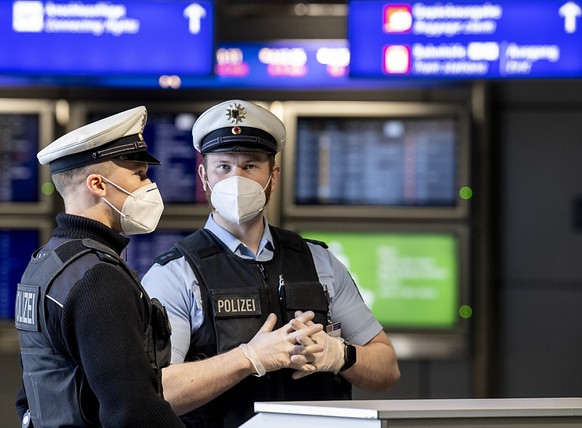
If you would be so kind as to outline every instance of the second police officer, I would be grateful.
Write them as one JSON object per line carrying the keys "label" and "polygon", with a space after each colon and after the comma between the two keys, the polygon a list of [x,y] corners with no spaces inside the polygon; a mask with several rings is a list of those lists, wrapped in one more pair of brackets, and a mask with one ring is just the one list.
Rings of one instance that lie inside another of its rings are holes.
{"label": "second police officer", "polygon": [[[253,103],[241,100],[230,100],[211,107],[198,118],[192,129],[194,148],[204,156],[197,172],[213,210],[203,228],[176,243],[172,250],[160,256],[143,279],[144,288],[166,306],[172,327],[172,365],[164,371],[164,392],[168,397],[180,382],[189,382],[192,390],[203,396],[196,404],[185,396],[178,412],[189,427],[237,427],[253,416],[253,406],[255,401],[351,399],[351,384],[369,390],[381,390],[394,386],[400,375],[393,346],[381,326],[364,303],[348,270],[327,249],[325,244],[306,240],[295,233],[269,225],[263,209],[279,183],[280,167],[275,161],[275,155],[285,146],[286,134],[283,123],[269,111]],[[291,365],[283,359],[264,370],[265,358],[254,353],[246,344],[261,330],[265,333],[290,321],[299,329],[321,323],[329,333],[319,331],[309,335],[299,334],[293,352],[311,351],[304,356],[313,367],[300,372],[287,369]],[[216,388],[208,386],[208,372],[176,379],[165,374],[183,362],[200,360],[211,361],[241,346],[252,366],[253,377],[235,364],[215,364],[209,375],[221,385]]]}

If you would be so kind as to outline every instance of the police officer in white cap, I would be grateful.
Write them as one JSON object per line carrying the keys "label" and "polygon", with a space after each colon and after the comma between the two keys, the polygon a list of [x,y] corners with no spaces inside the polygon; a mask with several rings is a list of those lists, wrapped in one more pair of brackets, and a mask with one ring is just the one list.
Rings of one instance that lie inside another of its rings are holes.
{"label": "police officer in white cap", "polygon": [[[279,181],[280,168],[275,162],[275,156],[285,145],[285,129],[281,121],[269,111],[255,104],[241,100],[230,100],[212,107],[200,116],[193,126],[194,148],[204,156],[198,172],[212,209],[204,228],[177,242],[171,250],[158,258],[143,280],[144,287],[161,301],[167,309],[172,327],[172,365],[164,371],[164,392],[168,398],[176,388],[173,378],[165,373],[205,362],[208,370],[201,371],[199,376],[174,376],[190,383],[202,406],[196,409],[191,400],[170,399],[180,414],[188,412],[182,417],[188,427],[237,427],[253,415],[253,403],[257,401],[351,399],[351,383],[366,389],[383,389],[394,385],[400,375],[392,344],[363,301],[348,271],[326,248],[325,244],[305,240],[295,233],[269,225],[263,211]],[[328,332],[308,329],[324,325]],[[198,360],[198,363],[175,364]],[[212,378],[213,386],[206,384]]]}
{"label": "police officer in white cap", "polygon": [[34,253],[17,289],[15,320],[19,335],[23,373],[23,388],[17,400],[17,408],[24,426],[93,426],[176,427],[184,425],[161,395],[161,369],[169,363],[169,327],[163,309],[155,299],[151,301],[134,274],[119,256],[129,241],[124,235],[153,232],[163,211],[163,203],[157,187],[147,177],[148,164],[160,164],[148,151],[142,133],[147,117],[146,109],[142,105],[79,128],[63,136],[38,153],[39,163],[50,166],[55,187],[64,199],[65,212],[57,215],[57,227],[46,245]]}

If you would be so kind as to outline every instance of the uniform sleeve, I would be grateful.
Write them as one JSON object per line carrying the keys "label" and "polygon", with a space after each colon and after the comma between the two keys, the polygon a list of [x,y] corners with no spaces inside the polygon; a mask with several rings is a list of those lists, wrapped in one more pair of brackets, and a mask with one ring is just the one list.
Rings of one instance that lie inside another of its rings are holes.
{"label": "uniform sleeve", "polygon": [[146,316],[141,292],[126,274],[110,265],[101,263],[89,270],[73,288],[63,307],[63,316],[62,321],[65,344],[84,371],[91,389],[99,402],[99,418],[102,426],[133,427],[156,426],[172,427],[183,426],[180,420],[173,412],[169,404],[157,394],[155,375],[144,350],[144,331],[146,323]]}
{"label": "uniform sleeve", "polygon": [[25,389],[23,385],[17,395],[16,402],[15,402],[17,414],[19,418],[21,422],[24,415],[29,408],[28,402]]}
{"label": "uniform sleeve", "polygon": [[318,245],[308,243],[312,253],[316,269],[321,283],[326,285],[330,294],[331,302],[331,317],[333,322],[341,322],[342,337],[351,342],[360,345],[364,345],[377,335],[383,328],[366,305],[354,281],[347,268],[328,250]]}
{"label": "uniform sleeve", "polygon": [[192,333],[198,330],[203,320],[203,313],[199,286],[196,278],[186,260],[182,257],[171,261],[164,265],[154,264],[142,279],[142,283],[150,297],[158,299],[166,307],[172,330],[171,338],[172,348],[171,364],[183,363],[190,346],[190,341]]}

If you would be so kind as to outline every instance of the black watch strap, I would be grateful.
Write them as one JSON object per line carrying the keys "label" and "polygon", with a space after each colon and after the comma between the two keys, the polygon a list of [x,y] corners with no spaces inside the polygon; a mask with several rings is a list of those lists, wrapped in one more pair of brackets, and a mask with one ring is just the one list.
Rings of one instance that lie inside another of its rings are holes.
{"label": "black watch strap", "polygon": [[356,363],[357,357],[357,352],[356,347],[349,342],[344,340],[343,344],[344,348],[344,365],[341,367],[340,372],[348,369],[352,367]]}

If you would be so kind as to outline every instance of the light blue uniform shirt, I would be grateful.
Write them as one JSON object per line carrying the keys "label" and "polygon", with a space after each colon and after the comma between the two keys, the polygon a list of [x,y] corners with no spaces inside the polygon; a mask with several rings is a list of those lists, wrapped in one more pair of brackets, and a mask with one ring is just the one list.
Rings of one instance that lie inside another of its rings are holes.
{"label": "light blue uniform shirt", "polygon": [[[171,340],[172,344],[172,363],[183,362],[190,346],[191,335],[199,329],[204,319],[203,307],[198,279],[183,256],[164,265],[154,264],[143,278],[142,283],[151,298],[158,298],[167,310],[172,330]],[[341,322],[342,337],[355,344],[364,345],[384,329],[373,316],[363,300],[347,269],[331,252],[317,244],[308,243],[320,282],[326,285],[331,299],[331,318],[333,322]],[[266,218],[265,222],[265,230],[256,255],[232,234],[215,223],[210,215],[204,227],[215,235],[237,256],[258,261],[267,261],[272,259],[275,249],[272,236]]]}

